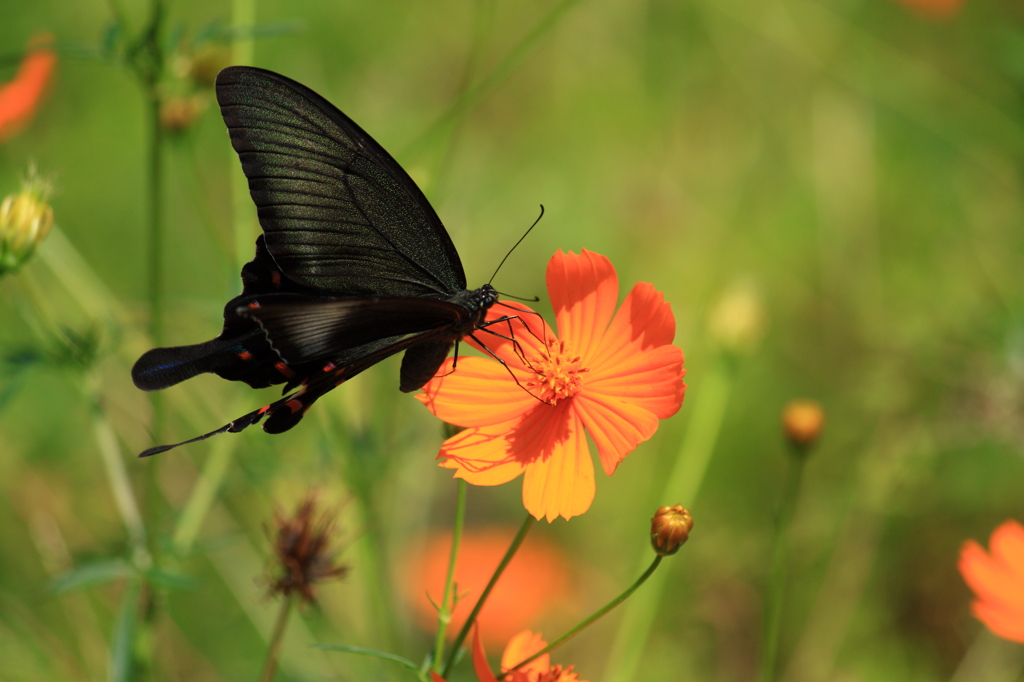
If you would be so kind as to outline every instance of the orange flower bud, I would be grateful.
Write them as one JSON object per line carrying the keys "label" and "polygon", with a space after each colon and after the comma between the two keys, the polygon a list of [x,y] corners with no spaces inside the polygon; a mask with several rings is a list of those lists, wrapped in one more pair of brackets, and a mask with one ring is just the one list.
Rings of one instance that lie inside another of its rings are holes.
{"label": "orange flower bud", "polygon": [[19,193],[8,196],[0,205],[0,275],[16,270],[29,258],[51,229],[54,217],[52,207],[47,203],[51,190],[48,183],[37,178],[31,171],[30,176],[23,184],[23,188]]}
{"label": "orange flower bud", "polygon": [[787,437],[793,445],[802,451],[810,447],[820,435],[824,422],[824,412],[822,406],[814,400],[800,399],[790,402],[784,409],[782,417],[783,427]]}
{"label": "orange flower bud", "polygon": [[656,511],[652,519],[651,530],[651,540],[654,550],[661,556],[673,555],[686,542],[693,527],[693,520],[690,512],[681,505],[677,504],[672,506],[663,506]]}
{"label": "orange flower bud", "polygon": [[179,133],[191,127],[206,108],[206,101],[196,95],[189,97],[171,97],[160,103],[159,117],[161,125],[164,129],[172,133]]}

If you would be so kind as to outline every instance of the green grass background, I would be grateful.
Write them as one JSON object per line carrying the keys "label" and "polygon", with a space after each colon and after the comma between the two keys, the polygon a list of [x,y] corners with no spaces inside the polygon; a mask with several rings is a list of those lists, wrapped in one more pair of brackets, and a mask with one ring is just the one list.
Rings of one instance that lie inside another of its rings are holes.
{"label": "green grass background", "polygon": [[[818,399],[828,412],[825,433],[809,464],[793,530],[779,672],[786,680],[1020,680],[1022,651],[990,640],[969,614],[970,595],[955,568],[965,538],[983,539],[1008,516],[1024,521],[1024,210],[1024,10],[1014,0],[970,0],[950,19],[929,18],[892,0],[578,0],[545,24],[556,2],[259,2],[255,20],[292,29],[255,42],[254,64],[284,73],[321,93],[363,126],[420,181],[459,248],[472,287],[484,282],[544,203],[546,216],[494,280],[501,291],[544,297],[544,265],[555,250],[591,249],[612,258],[624,292],[636,281],[652,281],[673,305],[690,384],[683,408],[609,478],[599,474],[595,504],[583,517],[535,528],[567,549],[580,587],[571,611],[548,614],[535,627],[552,637],[609,599],[635,578],[653,509],[679,500],[691,507],[697,524],[689,544],[660,569],[669,574],[635,680],[750,680],[754,674],[773,527],[787,456],[779,425],[780,409],[796,396]],[[160,501],[149,529],[166,546],[215,440],[139,462],[132,455],[148,445],[149,402],[130,382],[129,366],[146,347],[145,108],[130,70],[87,54],[113,22],[108,4],[43,0],[6,5],[0,35],[5,81],[30,35],[50,30],[66,48],[54,87],[30,129],[0,146],[0,194],[13,191],[30,160],[56,180],[56,222],[110,294],[98,308],[83,312],[41,257],[0,284],[0,339],[7,399],[0,414],[0,680],[106,680],[124,580],[57,594],[53,583],[73,568],[126,555],[128,543],[98,452],[82,372],[66,364],[14,362],[45,345],[25,321],[33,290],[67,328],[102,330],[95,378],[137,493]],[[178,582],[158,592],[159,617],[149,639],[158,680],[252,680],[258,676],[275,607],[256,584],[270,549],[264,533],[276,503],[290,508],[311,484],[340,508],[349,579],[322,587],[322,605],[292,622],[280,679],[413,679],[387,663],[306,649],[311,640],[387,648],[419,662],[432,640],[413,628],[396,588],[399,562],[432,529],[450,526],[456,486],[434,463],[441,428],[413,398],[397,392],[397,362],[385,362],[321,400],[298,429],[274,438],[253,429],[235,436],[228,475],[190,553],[166,560]],[[166,343],[206,341],[219,331],[223,303],[240,289],[233,246],[231,187],[241,173],[215,106],[166,144]],[[706,329],[713,301],[738,281],[760,294],[768,322],[760,343],[734,359],[722,429],[695,500],[660,499],[722,349]],[[205,375],[166,393],[168,440],[192,437],[251,409],[272,397]],[[592,682],[602,679],[622,613],[616,612],[554,655]],[[470,489],[468,524],[517,524],[522,515],[519,482],[494,489]],[[168,27],[191,39],[208,23],[229,21],[230,3],[181,1],[168,6]],[[493,84],[438,135],[424,134],[464,97],[467,82]],[[543,27],[509,69],[495,72],[539,25]],[[146,6],[125,6],[134,27],[143,24]],[[116,326],[95,320],[123,309]]]}

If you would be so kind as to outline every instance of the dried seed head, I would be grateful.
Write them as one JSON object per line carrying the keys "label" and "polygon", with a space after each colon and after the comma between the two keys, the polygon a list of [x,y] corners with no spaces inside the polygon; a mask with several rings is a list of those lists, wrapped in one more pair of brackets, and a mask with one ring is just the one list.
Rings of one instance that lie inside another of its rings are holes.
{"label": "dried seed head", "polygon": [[297,592],[306,603],[315,603],[314,585],[318,582],[344,576],[348,568],[334,563],[333,536],[336,530],[334,514],[327,509],[318,515],[316,492],[310,492],[297,508],[293,517],[287,517],[279,510],[275,513],[273,541],[275,553],[274,567],[270,587],[270,594],[281,594],[288,596]]}

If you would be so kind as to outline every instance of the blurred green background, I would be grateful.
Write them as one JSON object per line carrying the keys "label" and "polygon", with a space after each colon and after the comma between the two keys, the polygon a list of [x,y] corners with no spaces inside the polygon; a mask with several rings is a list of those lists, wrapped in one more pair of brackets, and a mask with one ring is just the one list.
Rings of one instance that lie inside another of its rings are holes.
{"label": "blurred green background", "polygon": [[[599,474],[595,504],[584,516],[533,530],[565,548],[577,580],[572,606],[539,617],[533,628],[552,638],[626,587],[645,556],[650,513],[679,501],[692,508],[697,527],[687,547],[661,567],[667,578],[633,680],[752,680],[774,525],[787,458],[779,412],[794,397],[814,397],[828,414],[823,438],[809,461],[793,527],[779,680],[1021,680],[1021,648],[999,647],[969,614],[970,595],[955,568],[965,538],[983,539],[1008,516],[1024,521],[1024,8],[1013,0],[902,4],[896,0],[700,0],[378,3],[257,1],[253,64],[284,73],[323,94],[373,135],[421,183],[460,251],[471,287],[484,282],[544,204],[547,214],[494,280],[500,291],[545,297],[544,268],[553,251],[587,248],[612,258],[624,293],[636,281],[652,281],[672,304],[688,371],[684,407],[609,478]],[[165,573],[155,594],[153,628],[133,645],[155,680],[255,680],[277,606],[262,595],[274,505],[290,509],[311,485],[339,511],[346,580],[322,586],[320,606],[292,621],[279,679],[413,679],[406,671],[375,660],[307,649],[310,641],[371,645],[419,661],[433,640],[414,627],[397,585],[401,567],[432,530],[450,527],[456,486],[433,460],[442,437],[437,421],[397,387],[398,364],[386,361],[321,400],[299,428],[274,438],[254,429],[140,461],[133,455],[149,445],[150,403],[130,382],[129,367],[147,347],[146,107],[137,78],[101,46],[117,44],[111,4],[42,0],[6,4],[0,28],[1,80],[9,80],[26,41],[40,31],[54,33],[62,54],[53,89],[29,129],[0,146],[0,195],[13,192],[31,160],[56,183],[52,206],[66,241],[48,242],[24,271],[0,280],[0,395],[0,679],[108,680],[132,582],[115,561],[132,553],[97,435],[98,412],[110,423]],[[167,132],[164,146],[166,345],[201,342],[219,333],[223,304],[240,289],[233,219],[257,234],[252,207],[236,216],[231,193],[242,175],[214,103],[183,131]],[[205,375],[166,392],[166,442],[215,428],[275,396]],[[163,45],[186,60],[197,39],[233,19],[230,2],[181,0],[167,5]],[[608,653],[623,623],[620,609],[554,655],[592,682],[612,674]],[[763,331],[738,344],[708,323],[721,296],[737,291],[763,306]],[[515,524],[523,517],[519,483],[470,491],[468,525]],[[227,472],[191,543],[180,543],[181,516],[218,447]],[[31,326],[41,308],[61,327],[99,339],[95,365],[84,371]],[[665,478],[678,462],[693,499],[662,499]],[[137,32],[147,21],[148,4],[124,4],[125,21]],[[97,288],[91,306],[74,297],[91,271]],[[172,58],[160,92],[177,95]],[[70,574],[84,584],[58,590]],[[473,680],[465,664],[452,680]]]}

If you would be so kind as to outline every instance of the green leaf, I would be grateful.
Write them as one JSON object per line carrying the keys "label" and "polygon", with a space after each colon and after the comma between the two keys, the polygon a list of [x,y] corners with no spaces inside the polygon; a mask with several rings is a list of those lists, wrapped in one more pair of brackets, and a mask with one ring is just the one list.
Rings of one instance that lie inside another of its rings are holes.
{"label": "green leaf", "polygon": [[128,563],[121,559],[115,559],[85,565],[74,568],[53,580],[50,587],[53,592],[59,594],[71,591],[105,584],[133,576],[136,572]]}
{"label": "green leaf", "polygon": [[326,650],[339,651],[375,657],[394,662],[399,664],[414,671],[419,671],[419,667],[411,661],[400,656],[386,652],[355,646],[317,643],[312,645],[315,648]]}
{"label": "green leaf", "polygon": [[141,585],[139,581],[133,580],[127,583],[121,601],[111,639],[110,662],[110,682],[127,682],[132,679],[132,657],[133,645],[138,613],[138,605],[141,592]]}

